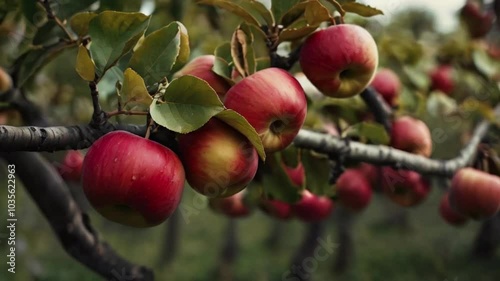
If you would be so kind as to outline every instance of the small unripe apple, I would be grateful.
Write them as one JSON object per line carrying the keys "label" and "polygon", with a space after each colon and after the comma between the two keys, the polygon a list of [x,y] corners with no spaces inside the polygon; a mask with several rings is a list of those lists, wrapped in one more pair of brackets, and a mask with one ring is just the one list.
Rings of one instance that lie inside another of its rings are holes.
{"label": "small unripe apple", "polygon": [[415,206],[421,203],[427,196],[430,190],[430,183],[419,174],[413,171],[403,170],[398,170],[388,167],[383,167],[383,188],[386,195],[394,202],[402,206],[407,207]]}
{"label": "small unripe apple", "polygon": [[370,33],[360,26],[349,24],[340,24],[323,29],[312,34],[307,38],[301,50],[300,59],[299,59],[302,70],[307,77],[324,95],[337,98],[344,98],[351,97],[360,93],[369,85],[375,73],[378,63],[378,52],[376,43]]}
{"label": "small unripe apple", "polygon": [[85,195],[93,207],[102,215],[110,220],[126,225],[137,227],[148,227],[157,225],[164,221],[173,213],[180,203],[185,179],[184,169],[176,154],[168,148],[150,140],[132,134],[124,131],[114,131],[99,138],[89,149],[84,160],[82,174],[82,184]]}
{"label": "small unripe apple", "polygon": [[292,183],[298,187],[302,187],[304,183],[305,179],[305,170],[303,164],[299,161],[296,166],[297,167],[292,167],[288,166],[284,163],[282,163],[282,166],[290,179]]}
{"label": "small unripe apple", "polygon": [[202,194],[209,197],[227,197],[237,193],[245,188],[255,176],[258,165],[258,156],[256,150],[247,138],[239,132],[225,123],[213,117],[209,122],[199,129],[193,132],[187,134],[179,135],[178,139],[179,143],[179,149],[182,162],[186,171],[186,178],[189,184],[193,189]]}
{"label": "small unripe apple", "polygon": [[392,147],[415,154],[421,155],[428,158],[432,152],[432,141],[430,131],[426,124],[420,120],[407,116],[403,116],[395,120],[392,125],[390,144]]}
{"label": "small unripe apple", "polygon": [[467,0],[465,4],[462,8],[460,12],[460,16],[467,29],[469,33],[472,38],[480,38],[485,36],[491,29],[493,25],[495,18],[494,14],[491,12],[483,12],[478,2],[469,0]]}
{"label": "small unripe apple", "polygon": [[354,211],[360,211],[367,207],[371,200],[372,194],[372,190],[369,182],[362,173],[361,171],[354,169],[346,169],[338,179],[336,183],[335,193],[338,198],[339,202],[345,207]]}
{"label": "small unripe apple", "polygon": [[292,207],[289,203],[277,200],[266,199],[262,199],[259,203],[259,208],[264,212],[270,216],[276,218],[283,220],[286,220],[292,217]]}
{"label": "small unripe apple", "polygon": [[440,202],[439,211],[440,214],[443,219],[448,223],[455,226],[459,226],[464,224],[466,223],[468,219],[452,208],[449,201],[449,193],[445,193],[442,197]]}
{"label": "small unripe apple", "polygon": [[386,101],[389,106],[395,106],[401,91],[401,83],[399,77],[390,69],[385,68],[381,68],[375,75],[374,79],[371,83],[371,85],[382,97]]}
{"label": "small unripe apple", "polygon": [[273,152],[281,150],[288,146],[293,140],[304,123],[307,109],[307,103],[304,91],[296,79],[287,72],[281,69],[275,68],[267,68],[251,75],[245,78],[236,84],[227,92],[224,103],[227,108],[234,110],[247,119],[261,137],[264,148],[266,152]]}
{"label": "small unripe apple", "polygon": [[446,94],[450,95],[452,93],[455,84],[454,80],[453,67],[450,65],[445,64],[437,66],[430,74],[431,84],[431,90],[438,90]]}
{"label": "small unripe apple", "polygon": [[245,205],[244,198],[244,191],[235,194],[231,196],[223,198],[209,198],[209,206],[216,212],[226,215],[226,216],[236,218],[248,216],[250,213],[250,209]]}
{"label": "small unripe apple", "polygon": [[500,177],[493,175],[471,168],[462,168],[454,176],[452,180],[450,192],[450,200],[451,206],[461,214],[477,220],[492,217],[500,211]]}
{"label": "small unripe apple", "polygon": [[305,189],[302,194],[300,201],[292,205],[292,209],[295,216],[301,220],[307,222],[315,222],[323,220],[329,217],[333,209],[333,201],[327,197],[323,196],[318,196],[312,193]]}
{"label": "small unripe apple", "polygon": [[13,86],[13,84],[11,76],[1,67],[0,68],[0,94],[2,94],[6,92],[12,88]]}
{"label": "small unripe apple", "polygon": [[59,173],[63,179],[70,181],[80,181],[82,173],[82,168],[84,159],[84,155],[80,152],[75,150],[69,150],[65,155],[63,161],[57,168]]}
{"label": "small unripe apple", "polygon": [[204,80],[214,89],[222,101],[224,97],[231,86],[224,78],[218,75],[212,70],[215,60],[215,55],[204,55],[196,58],[191,61],[175,74],[176,78],[183,75],[191,75],[199,78]]}

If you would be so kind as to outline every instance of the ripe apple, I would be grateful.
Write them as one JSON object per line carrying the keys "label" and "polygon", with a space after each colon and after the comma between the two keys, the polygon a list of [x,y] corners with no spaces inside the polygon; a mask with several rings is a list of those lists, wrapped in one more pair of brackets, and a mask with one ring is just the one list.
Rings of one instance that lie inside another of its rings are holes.
{"label": "ripe apple", "polygon": [[148,227],[158,225],[169,217],[178,206],[182,195],[185,177],[183,166],[175,153],[160,144],[124,131],[114,131],[101,137],[91,146],[86,155],[83,163],[82,182],[84,192],[91,205],[102,215],[108,219],[122,224],[137,227]]}
{"label": "ripe apple", "polygon": [[82,166],[84,161],[84,157],[82,153],[76,150],[69,150],[65,155],[62,164],[58,165],[57,169],[62,178],[69,181],[80,181],[82,173]]}
{"label": "ripe apple", "polygon": [[390,145],[395,148],[426,157],[430,156],[432,152],[432,141],[430,132],[426,124],[420,120],[407,116],[403,116],[395,120],[392,125]]}
{"label": "ripe apple", "polygon": [[381,186],[380,186],[382,182],[381,179],[382,175],[381,174],[381,170],[382,168],[371,164],[365,163],[361,163],[358,167],[354,168],[357,170],[362,174],[365,179],[367,179],[369,183],[374,191],[379,191],[381,190]]}
{"label": "ripe apple", "polygon": [[292,217],[292,207],[289,203],[277,200],[265,199],[261,199],[259,203],[259,208],[264,212],[270,216],[276,218],[283,220],[286,220]]}
{"label": "ripe apple", "polygon": [[248,216],[250,213],[250,209],[246,205],[244,201],[244,192],[242,191],[231,196],[223,198],[209,198],[209,206],[216,212],[223,214],[227,216],[236,218]]}
{"label": "ripe apple", "polygon": [[175,74],[176,78],[183,75],[191,75],[199,78],[204,80],[214,89],[222,101],[224,97],[231,86],[224,78],[216,74],[212,69],[215,59],[215,55],[204,55],[196,58],[191,61]]}
{"label": "ripe apple", "polygon": [[299,59],[302,70],[307,77],[324,95],[337,98],[344,98],[351,97],[360,93],[369,85],[375,73],[378,63],[378,53],[377,46],[372,36],[363,28],[359,26],[350,24],[340,24],[323,29],[312,34],[307,38],[301,50],[300,59]]}
{"label": "ripe apple", "polygon": [[454,81],[453,67],[450,65],[445,64],[437,66],[430,74],[431,84],[431,90],[438,90],[446,94],[450,95],[453,91],[455,82]]}
{"label": "ripe apple", "polygon": [[258,156],[255,149],[246,137],[225,123],[213,117],[209,122],[199,129],[190,133],[178,136],[180,156],[186,170],[186,177],[190,186],[198,192],[209,197],[227,197],[237,193],[246,187],[254,177],[256,173],[258,165]]}
{"label": "ripe apple", "polygon": [[451,207],[450,205],[449,198],[449,194],[448,192],[443,195],[441,199],[439,208],[439,212],[442,218],[447,222],[452,225],[457,226],[465,224],[467,221],[467,217],[466,217],[462,215]]}
{"label": "ripe apple", "polygon": [[482,219],[494,216],[494,215],[500,211],[500,177],[496,176],[471,168],[462,168],[454,176],[452,180],[450,192],[450,203],[453,208],[463,215],[476,219]]}
{"label": "ripe apple", "polygon": [[405,207],[415,206],[421,203],[427,196],[430,190],[430,183],[419,174],[413,171],[403,170],[398,170],[388,167],[382,167],[383,175],[383,188],[386,195],[394,202]]}
{"label": "ripe apple", "polygon": [[299,161],[296,167],[291,167],[282,162],[282,166],[288,176],[293,184],[299,187],[302,187],[304,183],[305,179],[305,170],[303,164]]}
{"label": "ripe apple", "polygon": [[483,12],[478,2],[469,0],[467,0],[465,4],[462,8],[460,12],[460,16],[471,37],[474,38],[480,38],[485,36],[491,29],[493,25],[495,18],[494,14],[491,12]]}
{"label": "ripe apple", "polygon": [[360,211],[364,209],[370,203],[372,195],[372,191],[370,183],[360,170],[354,169],[346,169],[338,179],[336,183],[336,194],[340,203],[345,206],[345,207],[354,211]]}
{"label": "ripe apple", "polygon": [[296,79],[287,72],[278,68],[267,68],[251,75],[243,79],[232,87],[227,93],[224,102],[226,107],[234,110],[246,118],[250,124],[254,127],[261,138],[266,152],[275,152],[283,149],[291,143],[303,124],[305,119],[307,108],[307,104],[304,91]]}
{"label": "ripe apple", "polygon": [[296,216],[301,220],[307,222],[314,222],[323,220],[329,217],[333,209],[333,201],[328,198],[329,197],[315,195],[307,190],[304,190],[300,201],[292,205],[292,209],[295,216]]}
{"label": "ripe apple", "polygon": [[398,98],[401,91],[401,83],[399,77],[390,69],[385,68],[381,68],[375,75],[374,79],[371,83],[371,85],[382,97],[386,101],[389,106],[395,106]]}
{"label": "ripe apple", "polygon": [[0,67],[0,94],[4,93],[11,89],[13,85],[12,79],[10,75],[4,69]]}

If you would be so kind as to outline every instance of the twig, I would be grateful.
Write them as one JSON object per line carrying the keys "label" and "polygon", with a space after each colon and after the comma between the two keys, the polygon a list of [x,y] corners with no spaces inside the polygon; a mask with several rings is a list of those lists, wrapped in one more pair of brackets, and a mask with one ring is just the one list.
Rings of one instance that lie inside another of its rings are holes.
{"label": "twig", "polygon": [[76,41],[71,33],[67,28],[63,22],[56,16],[51,6],[50,5],[50,1],[46,0],[37,0],[43,7],[45,9],[47,16],[49,20],[53,20],[65,33],[69,40],[72,42]]}

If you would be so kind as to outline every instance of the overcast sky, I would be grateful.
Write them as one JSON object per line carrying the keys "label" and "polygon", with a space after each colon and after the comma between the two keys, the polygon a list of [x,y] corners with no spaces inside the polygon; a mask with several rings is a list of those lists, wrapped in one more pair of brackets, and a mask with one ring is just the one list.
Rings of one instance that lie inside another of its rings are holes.
{"label": "overcast sky", "polygon": [[464,4],[466,0],[362,0],[361,2],[378,8],[384,12],[385,16],[377,16],[378,20],[384,21],[388,20],[392,14],[396,13],[396,12],[409,7],[425,7],[435,13],[437,26],[440,30],[444,32],[452,30],[458,22],[457,21],[456,13]]}

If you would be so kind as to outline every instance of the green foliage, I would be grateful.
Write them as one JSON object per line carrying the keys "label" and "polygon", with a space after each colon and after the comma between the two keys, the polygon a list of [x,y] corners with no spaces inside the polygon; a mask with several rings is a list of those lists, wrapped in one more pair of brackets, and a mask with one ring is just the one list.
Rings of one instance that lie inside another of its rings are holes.
{"label": "green foliage", "polygon": [[308,150],[303,150],[301,153],[301,160],[304,166],[306,179],[306,188],[314,194],[319,195],[332,195],[332,188],[329,182],[331,167],[329,160],[325,155],[318,155]]}
{"label": "green foliage", "polygon": [[269,156],[263,168],[264,172],[263,177],[263,187],[264,195],[269,198],[282,201],[291,203],[298,202],[301,197],[299,191],[303,188],[293,184],[289,177],[286,173],[283,166],[281,157],[281,153],[274,153]]}
{"label": "green foliage", "polygon": [[390,137],[385,129],[382,125],[377,123],[369,122],[364,121],[353,125],[347,128],[347,130],[343,132],[343,137],[353,138],[358,139],[362,142],[367,143],[382,145],[389,145],[390,141]]}

